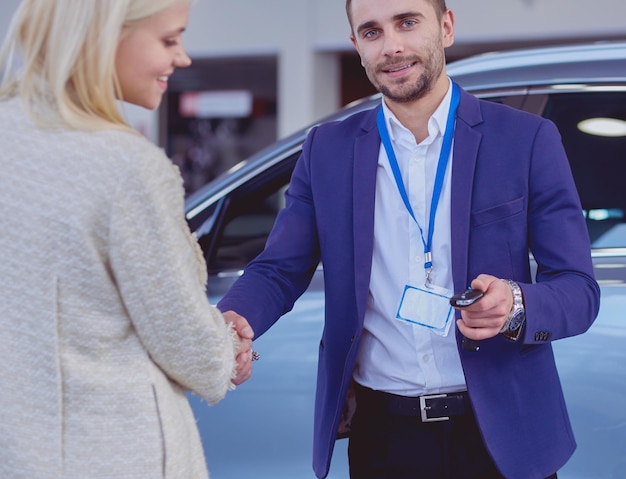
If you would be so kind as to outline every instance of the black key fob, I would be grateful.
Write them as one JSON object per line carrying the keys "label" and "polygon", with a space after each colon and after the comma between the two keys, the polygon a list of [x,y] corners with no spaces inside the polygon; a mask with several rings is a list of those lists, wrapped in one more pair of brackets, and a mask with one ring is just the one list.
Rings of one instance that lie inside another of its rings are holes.
{"label": "black key fob", "polygon": [[460,308],[469,306],[475,302],[482,297],[484,293],[482,291],[474,289],[467,289],[467,290],[457,293],[450,298],[450,305],[456,308]]}

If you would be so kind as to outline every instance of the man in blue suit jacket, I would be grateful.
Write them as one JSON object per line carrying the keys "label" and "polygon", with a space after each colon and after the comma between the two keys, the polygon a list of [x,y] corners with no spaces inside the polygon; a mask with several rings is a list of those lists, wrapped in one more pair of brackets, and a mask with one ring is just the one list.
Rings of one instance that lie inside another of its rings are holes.
{"label": "man in blue suit jacket", "polygon": [[[550,341],[584,333],[595,319],[599,306],[599,288],[593,276],[588,235],[568,163],[556,127],[549,121],[497,104],[481,101],[455,86],[446,75],[444,49],[453,43],[454,17],[443,0],[348,0],[346,5],[354,43],[370,80],[383,93],[384,101],[379,109],[354,115],[342,122],[322,125],[310,132],[293,175],[286,199],[263,253],[256,258],[217,306],[239,325],[247,320],[258,337],[291,308],[305,290],[320,260],[325,268],[325,326],[320,345],[315,414],[314,469],[318,478],[326,477],[346,398],[356,389],[356,409],[350,434],[349,450],[351,478],[500,477],[524,479],[553,477],[574,451],[575,447]],[[448,315],[448,296],[469,286],[485,293],[477,303],[456,312],[456,324]],[[529,251],[538,265],[533,279]],[[453,140],[449,151],[445,139]]]}

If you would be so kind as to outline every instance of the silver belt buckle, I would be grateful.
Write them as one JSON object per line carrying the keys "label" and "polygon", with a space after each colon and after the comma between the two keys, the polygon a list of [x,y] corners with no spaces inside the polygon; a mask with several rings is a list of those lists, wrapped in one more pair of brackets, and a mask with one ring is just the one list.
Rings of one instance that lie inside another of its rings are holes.
{"label": "silver belt buckle", "polygon": [[445,421],[449,420],[449,417],[445,416],[433,418],[429,418],[427,415],[427,411],[431,409],[431,407],[426,405],[427,400],[439,398],[443,398],[447,397],[447,394],[440,394],[438,395],[433,395],[421,396],[419,397],[421,417],[422,422],[430,422]]}

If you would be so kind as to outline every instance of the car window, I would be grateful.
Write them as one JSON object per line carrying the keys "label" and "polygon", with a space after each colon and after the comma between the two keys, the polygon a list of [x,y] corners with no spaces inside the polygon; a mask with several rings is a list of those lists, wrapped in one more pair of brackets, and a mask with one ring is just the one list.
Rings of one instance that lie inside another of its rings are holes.
{"label": "car window", "polygon": [[277,189],[257,191],[248,196],[234,198],[227,215],[213,262],[215,269],[220,270],[229,270],[241,268],[262,251],[268,236],[272,228],[278,212],[282,205],[281,195],[284,185],[274,185]]}
{"label": "car window", "polygon": [[[626,247],[626,189],[622,184],[626,175],[626,137],[605,137],[583,133],[578,127],[579,122],[588,118],[603,117],[626,119],[626,91],[580,91],[565,93],[546,93],[546,88],[536,93],[518,90],[507,93],[500,91],[497,95],[479,94],[481,98],[539,114],[553,121],[560,131],[579,193],[593,248],[607,248]],[[298,152],[259,174],[237,188],[225,198],[212,235],[203,238],[200,229],[200,242],[205,254],[210,274],[240,270],[262,251],[279,210],[284,206],[284,196]]]}
{"label": "car window", "polygon": [[543,116],[553,121],[560,131],[580,197],[592,244],[596,248],[613,248],[626,246],[626,189],[623,182],[626,177],[626,136],[611,137],[585,133],[579,127],[580,122],[592,118],[612,118],[626,120],[626,92],[622,91],[607,92],[597,91],[565,93],[548,95]]}
{"label": "car window", "polygon": [[[582,86],[577,91],[561,92],[553,88],[537,87],[528,92],[518,89],[511,92],[482,92],[477,95],[483,99],[504,104],[540,115],[554,122],[559,129],[577,187],[593,248],[615,248],[626,247],[626,190],[622,184],[626,175],[626,136],[607,137],[585,133],[578,127],[581,121],[593,118],[612,118],[626,120],[626,87],[610,86],[590,88]],[[570,91],[577,88],[569,86]]]}
{"label": "car window", "polygon": [[200,244],[204,252],[209,274],[215,274],[219,272],[240,270],[262,251],[279,211],[284,207],[284,193],[287,187],[298,155],[295,154],[253,178],[230,193],[224,202],[213,236],[199,237]]}

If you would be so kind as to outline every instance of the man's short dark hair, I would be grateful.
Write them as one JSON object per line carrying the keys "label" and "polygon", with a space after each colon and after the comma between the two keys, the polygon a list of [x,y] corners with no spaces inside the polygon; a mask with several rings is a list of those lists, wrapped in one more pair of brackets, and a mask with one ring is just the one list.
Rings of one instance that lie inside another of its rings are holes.
{"label": "man's short dark hair", "polygon": [[[440,18],[447,10],[447,8],[445,0],[426,0],[431,3],[437,12]],[[346,0],[346,11],[349,22],[352,27],[351,6],[352,0]]]}

